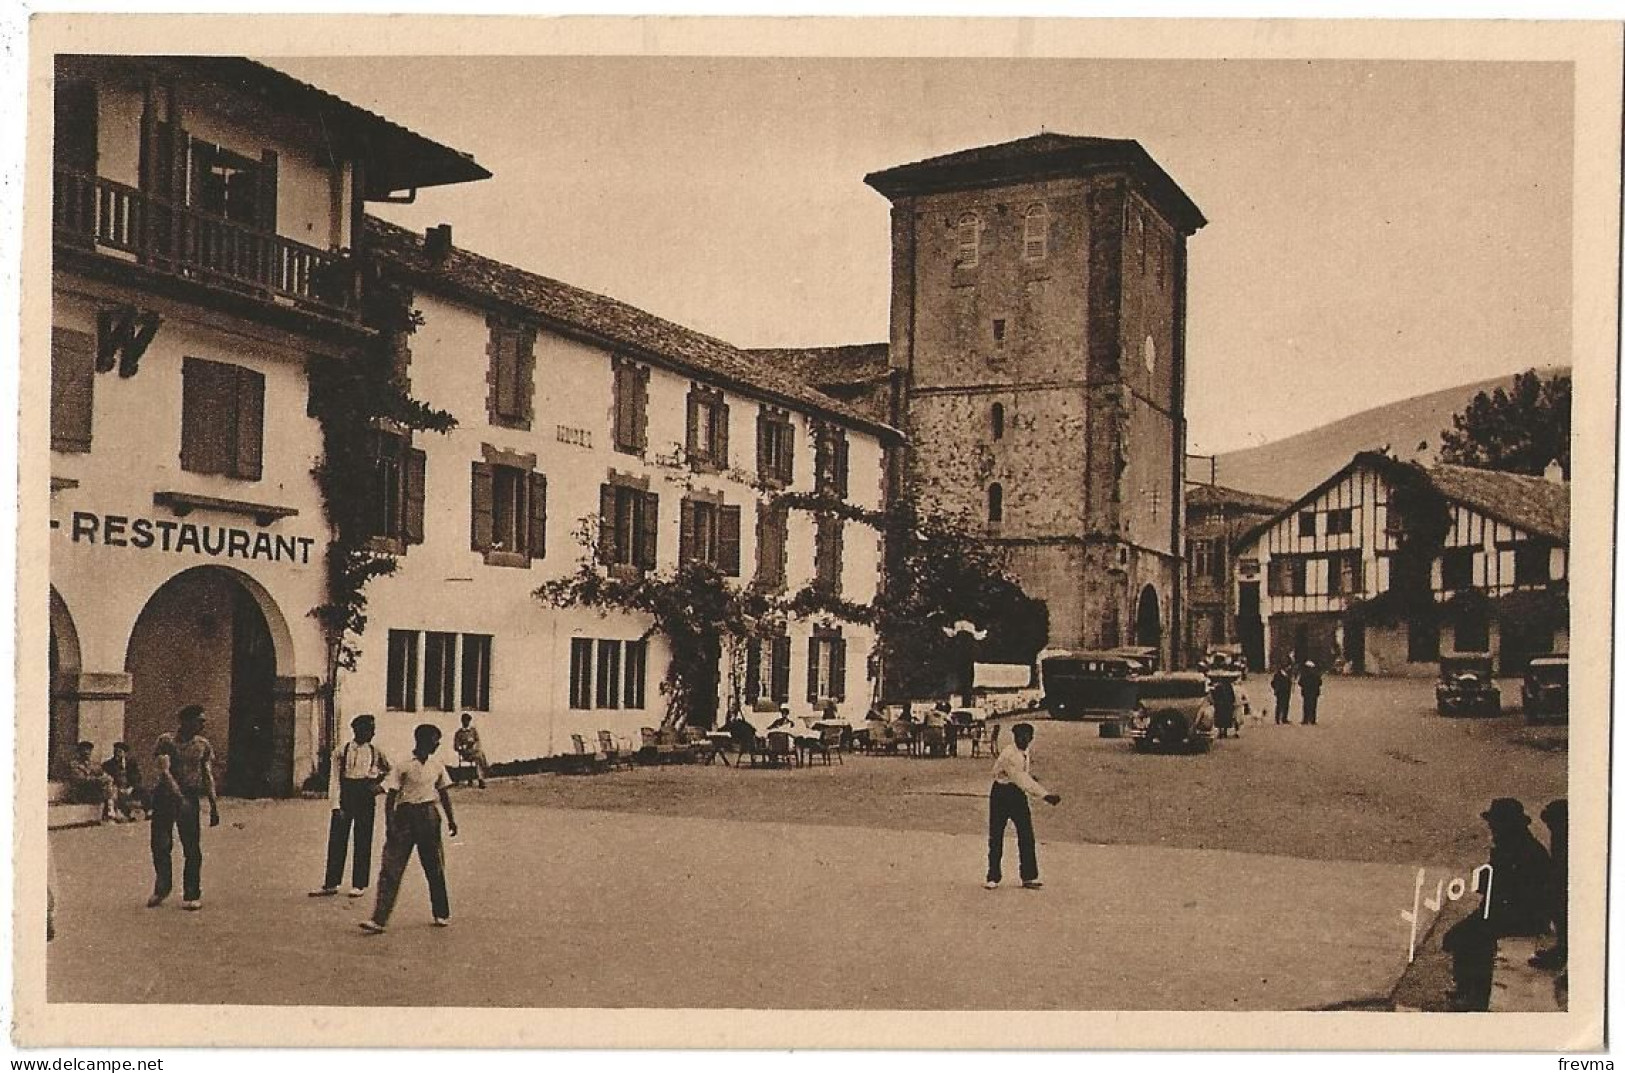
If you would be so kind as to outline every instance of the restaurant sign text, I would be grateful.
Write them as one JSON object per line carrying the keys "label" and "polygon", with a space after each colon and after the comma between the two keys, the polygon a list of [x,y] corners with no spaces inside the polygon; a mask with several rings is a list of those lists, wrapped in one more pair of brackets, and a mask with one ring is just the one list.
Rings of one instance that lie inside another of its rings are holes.
{"label": "restaurant sign text", "polygon": [[80,511],[74,511],[68,524],[52,518],[50,525],[53,530],[67,529],[72,542],[206,556],[220,558],[308,565],[315,539],[223,526]]}

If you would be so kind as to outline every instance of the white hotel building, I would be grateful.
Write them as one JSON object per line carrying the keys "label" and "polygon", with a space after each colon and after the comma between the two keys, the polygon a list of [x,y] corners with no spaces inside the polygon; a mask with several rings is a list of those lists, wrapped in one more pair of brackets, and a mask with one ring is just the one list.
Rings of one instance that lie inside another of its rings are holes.
{"label": "white hotel building", "polygon": [[[544,582],[574,573],[589,551],[580,538],[595,537],[602,570],[671,573],[684,558],[708,560],[739,583],[788,594],[821,583],[858,605],[875,597],[881,573],[881,535],[869,525],[770,506],[774,492],[823,490],[869,511],[882,506],[885,451],[898,434],[806,385],[767,360],[622,303],[456,248],[447,225],[419,235],[369,219],[368,248],[386,273],[408,286],[424,324],[407,338],[406,372],[413,396],[458,418],[454,431],[381,437],[381,475],[401,493],[382,495],[377,538],[400,555],[397,570],[367,588],[369,621],[356,671],[341,675],[337,696],[345,720],[362,711],[376,713],[383,747],[409,750],[414,725],[433,722],[450,734],[464,711],[473,714],[492,763],[569,753],[573,733],[593,742],[599,729],[633,740],[665,715],[666,646],[645,615],[577,607],[556,609],[533,595]],[[816,616],[789,623],[782,637],[759,644],[744,672],[747,701],[782,702],[805,714],[830,702],[861,715],[873,692],[873,630]],[[702,723],[726,717],[729,675],[719,666],[720,709],[702,702],[692,716]]]}

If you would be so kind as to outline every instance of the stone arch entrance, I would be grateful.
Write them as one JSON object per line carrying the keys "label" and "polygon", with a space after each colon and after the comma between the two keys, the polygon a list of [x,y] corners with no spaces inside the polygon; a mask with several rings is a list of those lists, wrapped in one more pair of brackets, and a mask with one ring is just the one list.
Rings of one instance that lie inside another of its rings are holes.
{"label": "stone arch entrance", "polygon": [[1147,584],[1140,592],[1135,621],[1135,645],[1161,649],[1163,636],[1158,595],[1154,587]]}
{"label": "stone arch entrance", "polygon": [[125,737],[137,757],[151,756],[158,735],[174,730],[176,713],[187,704],[202,704],[209,720],[205,732],[223,765],[216,773],[223,793],[252,797],[283,792],[291,782],[291,727],[282,727],[277,702],[277,679],[293,674],[292,645],[286,622],[274,601],[258,582],[237,570],[211,565],[186,570],[163,584],[147,602],[130,633],[125,668],[131,677],[131,692],[125,708]]}
{"label": "stone arch entrance", "polygon": [[73,756],[75,745],[79,737],[79,720],[77,692],[73,686],[81,669],[81,651],[77,629],[65,602],[53,585],[49,593],[49,706],[48,764],[50,775],[58,774]]}

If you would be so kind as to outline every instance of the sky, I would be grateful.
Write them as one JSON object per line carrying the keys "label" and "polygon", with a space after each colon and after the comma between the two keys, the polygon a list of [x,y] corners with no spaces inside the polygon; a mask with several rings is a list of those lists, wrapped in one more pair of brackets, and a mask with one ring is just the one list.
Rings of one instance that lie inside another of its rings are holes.
{"label": "sky", "polygon": [[886,340],[890,294],[889,203],[861,181],[868,172],[955,150],[1048,132],[1137,139],[1194,200],[1210,222],[1189,241],[1188,414],[1191,452],[1221,452],[1265,443],[1398,398],[1530,368],[1571,363],[1573,114],[1570,66],[1536,62],[588,57],[268,58],[266,62],[472,155],[495,175],[486,182],[421,191],[413,206],[372,206],[379,215],[416,229],[449,221],[457,245],[616,298],[741,346],[832,345]]}

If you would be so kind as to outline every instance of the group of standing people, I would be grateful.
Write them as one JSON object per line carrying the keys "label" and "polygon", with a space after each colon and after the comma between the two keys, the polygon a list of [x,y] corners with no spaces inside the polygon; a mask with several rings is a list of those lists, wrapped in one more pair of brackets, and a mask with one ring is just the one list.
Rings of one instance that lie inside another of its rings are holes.
{"label": "group of standing people", "polygon": [[1295,681],[1302,700],[1302,725],[1316,725],[1318,716],[1318,705],[1323,683],[1323,673],[1314,660],[1306,660],[1300,667],[1292,658],[1275,670],[1271,678],[1271,690],[1275,698],[1274,720],[1277,725],[1291,723],[1290,714],[1293,686]]}

